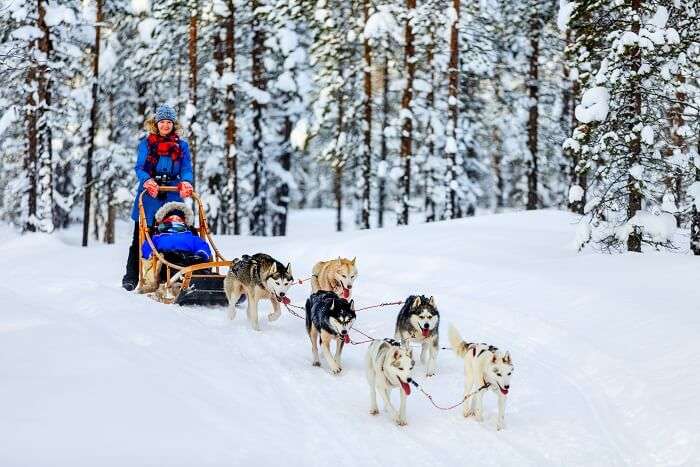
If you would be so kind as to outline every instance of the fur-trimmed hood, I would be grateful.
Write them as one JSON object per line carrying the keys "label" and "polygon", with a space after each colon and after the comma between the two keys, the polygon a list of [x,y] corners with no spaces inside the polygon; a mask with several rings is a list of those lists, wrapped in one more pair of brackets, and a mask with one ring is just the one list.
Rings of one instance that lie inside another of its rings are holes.
{"label": "fur-trimmed hood", "polygon": [[156,213],[154,218],[156,223],[161,223],[163,219],[167,216],[167,214],[174,210],[178,210],[182,211],[185,215],[185,222],[187,226],[194,226],[194,213],[192,209],[183,202],[172,201],[167,203],[160,207]]}
{"label": "fur-trimmed hood", "polygon": [[[150,134],[158,134],[157,123],[156,125],[155,116],[147,119],[144,123],[144,129]],[[174,131],[178,136],[182,137],[182,126],[178,121],[174,121]]]}

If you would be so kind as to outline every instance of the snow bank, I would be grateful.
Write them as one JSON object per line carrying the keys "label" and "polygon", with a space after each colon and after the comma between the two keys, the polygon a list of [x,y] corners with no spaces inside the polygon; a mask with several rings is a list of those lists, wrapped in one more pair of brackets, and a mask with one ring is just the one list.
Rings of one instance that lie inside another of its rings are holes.
{"label": "snow bank", "polygon": [[[340,377],[311,365],[311,352],[303,321],[286,312],[278,321],[268,322],[269,303],[260,304],[262,333],[249,330],[243,310],[230,322],[223,308],[182,308],[164,305],[119,288],[132,226],[121,222],[116,244],[80,248],[80,229],[48,235],[19,236],[1,231],[0,267],[0,395],[0,466],[123,466],[170,465],[314,467],[331,463],[335,466],[423,465],[453,467],[475,458],[499,466],[700,465],[700,419],[694,414],[695,391],[669,389],[669,382],[680,381],[690,390],[700,385],[700,374],[690,370],[698,354],[698,313],[700,273],[695,256],[679,254],[609,255],[575,252],[569,247],[576,216],[554,211],[524,212],[367,231],[334,233],[333,209],[291,213],[288,238],[216,237],[222,253],[229,258],[262,250],[292,265],[297,278],[308,277],[315,260],[356,255],[360,273],[353,295],[360,306],[402,299],[412,293],[434,294],[441,312],[441,345],[445,345],[446,325],[455,324],[466,339],[494,344],[511,352],[515,365],[503,431],[495,432],[496,401],[492,394],[485,395],[485,423],[465,420],[459,410],[439,411],[417,390],[407,400],[408,427],[397,428],[385,411],[371,417],[364,371],[365,346],[346,346]],[[418,357],[415,377],[439,404],[453,404],[462,397],[464,364],[449,350],[439,352],[437,374],[427,379]],[[375,338],[393,336],[396,306],[358,312],[357,327]],[[307,284],[289,289],[293,304],[303,304],[310,289]]]}

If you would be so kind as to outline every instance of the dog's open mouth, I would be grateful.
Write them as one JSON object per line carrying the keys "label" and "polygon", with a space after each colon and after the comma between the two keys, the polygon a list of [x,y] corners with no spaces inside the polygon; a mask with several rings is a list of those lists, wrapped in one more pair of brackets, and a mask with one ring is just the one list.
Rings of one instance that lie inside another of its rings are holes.
{"label": "dog's open mouth", "polygon": [[349,334],[345,333],[347,334],[342,334],[342,336],[343,342],[347,344],[350,343],[350,338]]}
{"label": "dog's open mouth", "polygon": [[507,395],[509,391],[509,389],[507,389],[503,388],[499,383],[498,386],[500,390],[503,395]]}
{"label": "dog's open mouth", "polygon": [[349,298],[350,294],[350,289],[343,287],[342,290],[342,298],[346,299]]}
{"label": "dog's open mouth", "polygon": [[287,305],[290,303],[290,299],[286,296],[281,296],[277,295],[276,297],[278,301],[279,302],[284,304]]}
{"label": "dog's open mouth", "polygon": [[410,395],[411,391],[410,384],[406,382],[402,381],[400,378],[398,379],[401,386],[406,395]]}
{"label": "dog's open mouth", "polygon": [[422,328],[422,336],[425,337],[429,337],[430,333],[430,329],[428,328]]}

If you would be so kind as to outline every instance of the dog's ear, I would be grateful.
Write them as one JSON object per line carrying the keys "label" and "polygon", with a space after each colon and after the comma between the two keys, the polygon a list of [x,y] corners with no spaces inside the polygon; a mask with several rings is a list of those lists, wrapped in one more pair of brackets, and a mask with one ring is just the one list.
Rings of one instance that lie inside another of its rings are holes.
{"label": "dog's ear", "polygon": [[353,258],[351,262],[352,265],[355,265],[356,263],[356,257],[353,257]]}
{"label": "dog's ear", "polygon": [[412,309],[414,309],[421,305],[421,300],[420,296],[417,296],[414,300],[411,306]]}
{"label": "dog's ear", "polygon": [[354,299],[351,299],[349,303],[350,309],[353,311],[355,311]]}
{"label": "dog's ear", "polygon": [[270,272],[273,274],[277,272],[277,263],[275,262],[274,261],[270,269]]}
{"label": "dog's ear", "polygon": [[509,351],[507,351],[504,356],[503,358],[503,362],[507,364],[511,364],[512,362],[511,357]]}
{"label": "dog's ear", "polygon": [[394,350],[393,359],[394,360],[399,360],[401,355],[401,354],[400,350],[396,349],[398,350]]}
{"label": "dog's ear", "polygon": [[288,263],[286,267],[287,274],[290,276],[292,276],[291,263]]}
{"label": "dog's ear", "polygon": [[497,357],[496,353],[493,353],[492,359],[492,363],[495,364],[497,361]]}
{"label": "dog's ear", "polygon": [[433,296],[430,296],[429,301],[430,306],[437,309],[435,300]]}
{"label": "dog's ear", "polygon": [[331,305],[329,309],[332,310],[334,310],[334,306],[335,302],[334,300],[331,300]]}

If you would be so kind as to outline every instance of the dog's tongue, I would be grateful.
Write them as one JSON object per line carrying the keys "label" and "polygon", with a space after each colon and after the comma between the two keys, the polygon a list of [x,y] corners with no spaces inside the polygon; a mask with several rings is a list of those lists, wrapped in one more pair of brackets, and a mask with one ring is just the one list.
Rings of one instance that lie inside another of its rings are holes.
{"label": "dog's tongue", "polygon": [[290,303],[290,299],[286,296],[282,297],[280,298],[282,299],[279,299],[283,304],[288,305]]}
{"label": "dog's tongue", "polygon": [[345,334],[344,333],[343,338],[344,343],[350,343],[350,339],[349,334]]}
{"label": "dog's tongue", "polygon": [[423,338],[424,337],[428,337],[430,332],[431,331],[427,328],[423,328],[422,331]]}
{"label": "dog's tongue", "polygon": [[499,386],[499,388],[503,395],[507,395],[509,391],[508,389],[505,389]]}
{"label": "dog's tongue", "polygon": [[410,385],[400,380],[399,379],[400,384],[406,395],[410,395],[411,391]]}
{"label": "dog's tongue", "polygon": [[342,298],[347,299],[349,297],[350,293],[349,289],[345,288],[343,288],[342,294]]}

